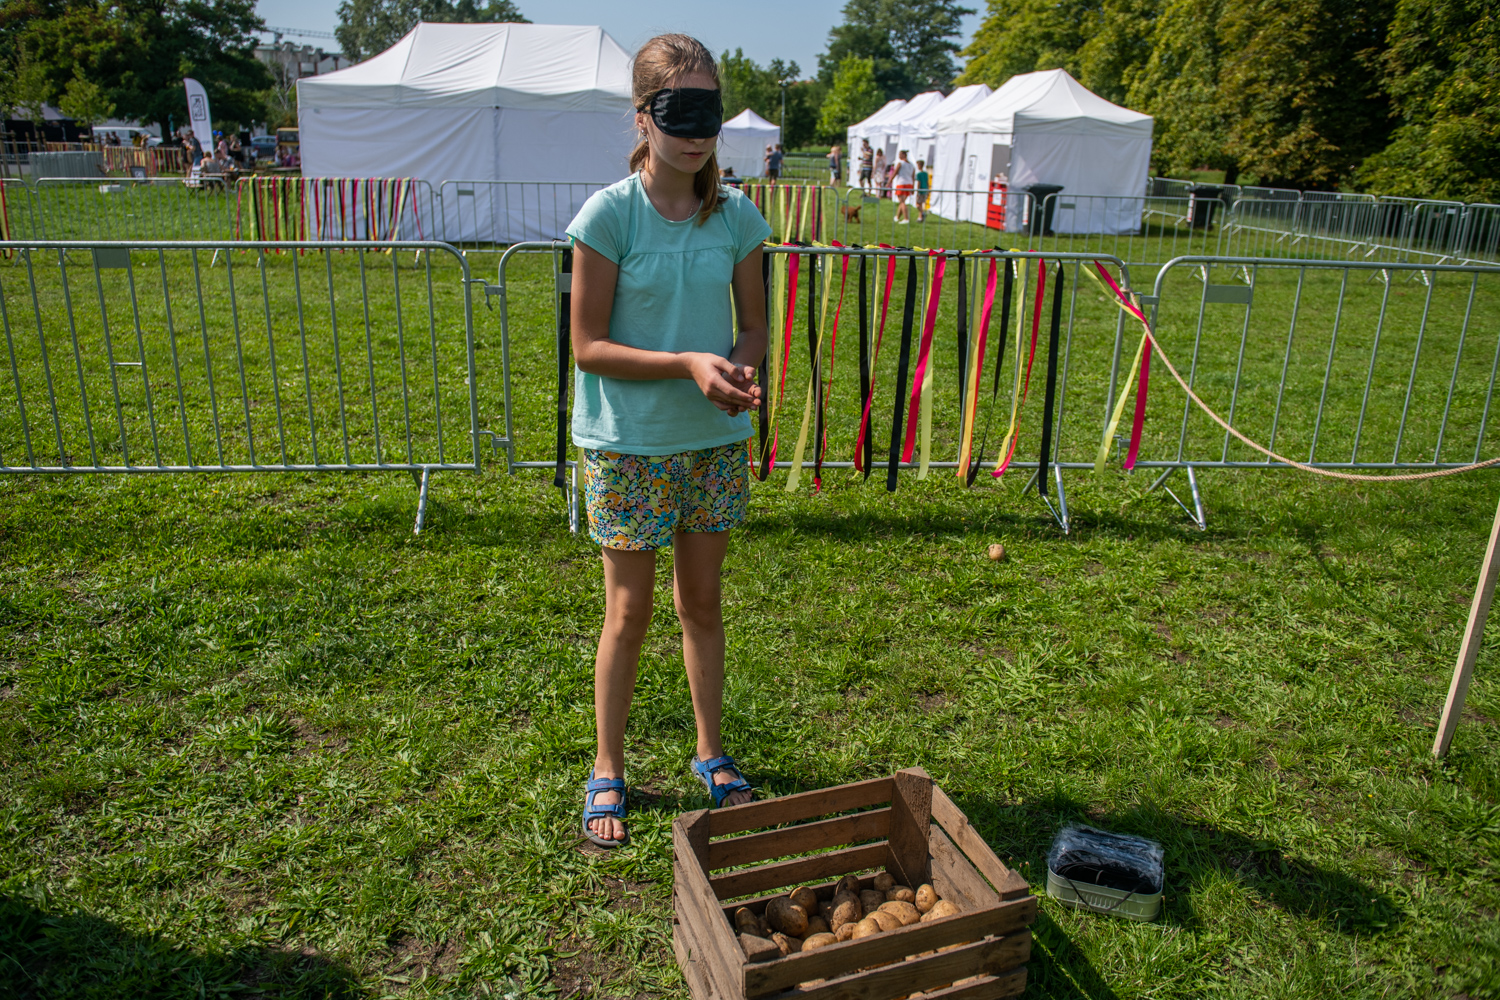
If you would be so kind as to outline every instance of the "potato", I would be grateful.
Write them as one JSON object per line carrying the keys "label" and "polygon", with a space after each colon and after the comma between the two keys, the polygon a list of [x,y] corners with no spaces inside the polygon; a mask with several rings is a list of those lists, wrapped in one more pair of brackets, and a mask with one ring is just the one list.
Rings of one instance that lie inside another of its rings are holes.
{"label": "potato", "polygon": [[855,929],[851,937],[856,940],[865,937],[880,933],[883,929],[877,921],[870,917],[866,917],[855,925]]}
{"label": "potato", "polygon": [[879,908],[880,905],[886,901],[884,894],[875,890],[862,890],[859,895],[862,908],[864,912],[868,913]]}
{"label": "potato", "polygon": [[812,888],[804,886],[793,890],[789,896],[791,903],[802,908],[806,914],[811,915],[817,913],[819,900],[815,892]]}
{"label": "potato", "polygon": [[772,934],[772,940],[779,950],[781,955],[786,956],[800,952],[802,947],[802,941],[796,937],[777,932]]}
{"label": "potato", "polygon": [[836,928],[834,932],[836,939],[840,942],[846,941],[852,939],[854,930],[857,925],[857,921],[853,923],[845,923]]}
{"label": "potato", "polygon": [[889,912],[877,909],[869,914],[867,919],[873,919],[879,924],[882,931],[890,931],[898,929],[903,925],[900,919],[895,915]]}
{"label": "potato", "polygon": [[890,901],[879,907],[880,911],[889,913],[897,917],[903,926],[917,923],[922,915],[917,911],[916,907],[909,902],[903,901]]}
{"label": "potato", "polygon": [[857,875],[850,874],[842,877],[835,887],[835,895],[842,892],[848,892],[857,896],[862,888],[861,881]]}
{"label": "potato", "polygon": [[831,921],[831,917],[834,905],[832,900],[820,900],[818,906],[818,915],[822,917],[825,921]]}
{"label": "potato", "polygon": [[915,899],[915,892],[907,886],[895,885],[885,893],[887,901],[897,901],[913,903]]}
{"label": "potato", "polygon": [[748,959],[752,962],[768,961],[782,956],[781,950],[775,942],[757,935],[742,933],[739,937],[739,941]]}
{"label": "potato", "polygon": [[757,936],[762,936],[761,918],[746,907],[740,907],[734,913],[734,922],[737,932]]}
{"label": "potato", "polygon": [[924,914],[932,909],[939,899],[938,895],[930,884],[923,884],[916,889],[914,903],[919,911]]}
{"label": "potato", "polygon": [[921,922],[929,922],[958,914],[961,912],[957,906],[948,900],[939,900],[927,913],[922,916]]}
{"label": "potato", "polygon": [[782,897],[771,901],[766,907],[766,918],[773,930],[799,939],[805,932],[807,927],[807,912],[786,898]]}
{"label": "potato", "polygon": [[825,932],[810,935],[803,941],[802,948],[803,951],[813,951],[837,943],[838,939],[834,934]]}
{"label": "potato", "polygon": [[835,906],[829,924],[832,930],[837,932],[842,925],[857,923],[864,916],[863,909],[857,899],[846,894],[835,901]]}
{"label": "potato", "polygon": [[873,888],[878,891],[882,892],[886,892],[892,888],[896,883],[894,877],[888,872],[883,872],[876,875],[873,881]]}
{"label": "potato", "polygon": [[831,927],[826,918],[820,915],[813,915],[808,918],[808,924],[806,933],[804,939],[813,935],[821,933],[831,933]]}

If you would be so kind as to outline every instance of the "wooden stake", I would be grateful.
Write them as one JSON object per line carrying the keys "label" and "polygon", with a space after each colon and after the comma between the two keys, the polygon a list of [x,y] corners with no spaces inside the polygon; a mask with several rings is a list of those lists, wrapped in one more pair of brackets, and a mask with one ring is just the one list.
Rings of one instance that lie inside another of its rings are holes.
{"label": "wooden stake", "polygon": [[1456,666],[1432,751],[1435,757],[1444,757],[1450,748],[1457,724],[1462,712],[1465,698],[1481,643],[1484,628],[1500,572],[1500,562],[1496,558],[1500,540],[1500,506],[1497,511]]}

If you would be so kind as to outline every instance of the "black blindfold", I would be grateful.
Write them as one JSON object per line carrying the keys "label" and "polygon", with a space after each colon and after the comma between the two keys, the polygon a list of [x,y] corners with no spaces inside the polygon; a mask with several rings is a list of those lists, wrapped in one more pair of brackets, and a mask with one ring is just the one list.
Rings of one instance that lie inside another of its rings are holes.
{"label": "black blindfold", "polygon": [[715,89],[687,88],[667,88],[657,92],[650,105],[650,114],[657,127],[664,133],[675,137],[703,139],[718,137],[722,127],[723,107],[721,90]]}

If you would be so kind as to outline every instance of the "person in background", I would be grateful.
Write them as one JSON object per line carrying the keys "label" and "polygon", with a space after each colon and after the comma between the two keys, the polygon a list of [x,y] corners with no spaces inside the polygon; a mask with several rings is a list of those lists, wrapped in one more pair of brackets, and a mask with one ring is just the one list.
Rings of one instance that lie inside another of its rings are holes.
{"label": "person in background", "polygon": [[899,224],[909,224],[910,220],[907,201],[913,194],[915,179],[915,166],[909,161],[907,150],[900,150],[893,170],[894,194],[898,204],[894,221]]}
{"label": "person in background", "polygon": [[918,222],[925,221],[930,193],[930,175],[923,160],[917,160],[915,203],[919,214]]}
{"label": "person in background", "polygon": [[784,156],[781,144],[776,144],[768,154],[766,162],[768,178],[772,184],[776,183],[781,173]]}
{"label": "person in background", "polygon": [[238,132],[231,134],[228,144],[228,153],[238,167],[243,167],[244,163],[243,149]]}
{"label": "person in background", "polygon": [[876,195],[882,198],[886,197],[888,193],[886,182],[886,160],[883,146],[874,153],[873,168],[873,183]]}
{"label": "person in background", "polygon": [[828,166],[830,173],[830,183],[837,186],[841,180],[841,147],[835,143],[830,149],[828,156]]}
{"label": "person in background", "polygon": [[741,188],[744,180],[736,175],[733,167],[726,167],[722,169],[720,176],[722,182],[737,189]]}
{"label": "person in background", "polygon": [[867,139],[862,139],[859,163],[859,183],[862,190],[865,194],[869,194],[871,190],[872,175],[873,167],[872,163],[873,151]]}

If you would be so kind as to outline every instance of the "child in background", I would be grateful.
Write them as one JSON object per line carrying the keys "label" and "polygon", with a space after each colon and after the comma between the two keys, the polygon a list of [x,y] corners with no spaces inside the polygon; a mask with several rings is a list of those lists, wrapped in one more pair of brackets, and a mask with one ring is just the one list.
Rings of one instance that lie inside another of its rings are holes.
{"label": "child in background", "polygon": [[919,159],[917,163],[915,200],[919,215],[918,222],[924,222],[930,193],[930,175],[926,169],[925,161]]}
{"label": "child in background", "polygon": [[898,224],[909,224],[910,220],[907,200],[912,196],[915,178],[915,168],[908,158],[908,151],[900,150],[893,171],[894,192],[898,205],[894,221]]}

